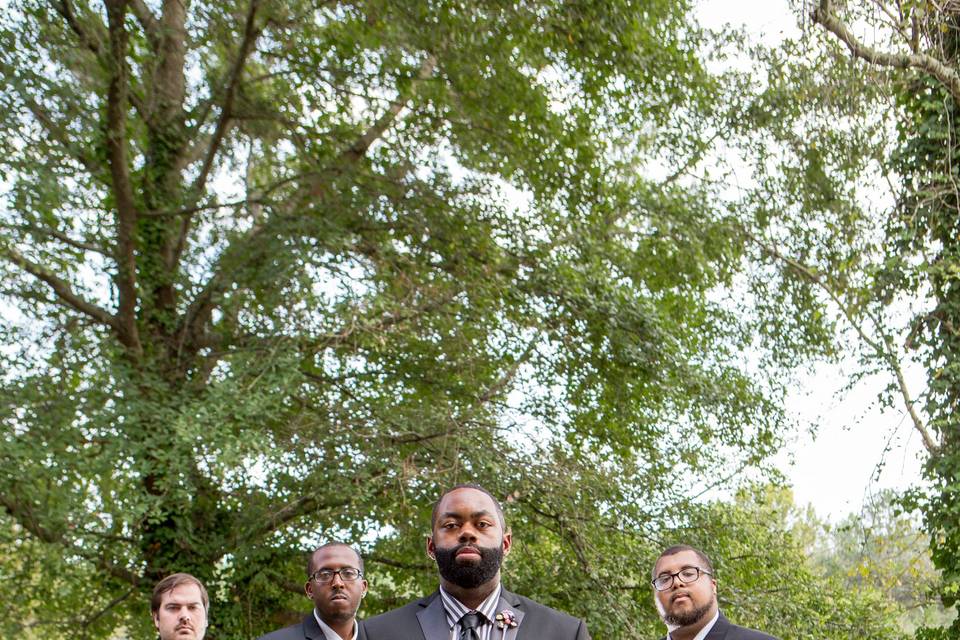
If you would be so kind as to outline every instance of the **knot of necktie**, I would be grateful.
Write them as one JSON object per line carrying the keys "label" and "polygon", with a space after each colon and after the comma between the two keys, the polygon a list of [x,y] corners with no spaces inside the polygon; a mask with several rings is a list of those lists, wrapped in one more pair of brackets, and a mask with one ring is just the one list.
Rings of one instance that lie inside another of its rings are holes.
{"label": "knot of necktie", "polygon": [[479,640],[479,635],[476,629],[480,626],[482,619],[480,614],[475,612],[465,613],[460,620],[461,631],[460,636],[460,640]]}

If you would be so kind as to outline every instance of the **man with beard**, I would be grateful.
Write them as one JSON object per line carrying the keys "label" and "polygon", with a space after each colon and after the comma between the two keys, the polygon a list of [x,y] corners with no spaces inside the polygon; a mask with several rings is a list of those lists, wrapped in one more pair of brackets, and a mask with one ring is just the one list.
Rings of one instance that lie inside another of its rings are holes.
{"label": "man with beard", "polygon": [[462,484],[443,493],[433,508],[431,530],[426,542],[426,553],[437,562],[440,581],[439,589],[431,595],[364,622],[369,640],[590,640],[584,622],[512,593],[502,587],[500,569],[503,558],[511,549],[513,535],[507,530],[501,505],[489,492],[476,484]]}
{"label": "man with beard", "polygon": [[155,585],[151,599],[151,615],[160,640],[203,640],[207,626],[209,603],[208,595],[202,583],[192,575],[184,573],[176,573],[166,577]]}
{"label": "man with beard", "polygon": [[366,594],[368,583],[363,577],[363,559],[353,547],[341,542],[330,542],[319,547],[311,555],[307,563],[307,579],[304,587],[305,595],[314,602],[314,610],[307,614],[300,623],[264,635],[258,640],[367,640],[362,625],[356,618],[356,613],[362,599]]}
{"label": "man with beard", "polygon": [[655,590],[655,603],[661,617],[669,629],[665,640],[777,640],[770,635],[731,624],[719,610],[716,596],[717,584],[711,562],[703,552],[688,545],[676,545],[664,550],[654,565],[652,584]]}

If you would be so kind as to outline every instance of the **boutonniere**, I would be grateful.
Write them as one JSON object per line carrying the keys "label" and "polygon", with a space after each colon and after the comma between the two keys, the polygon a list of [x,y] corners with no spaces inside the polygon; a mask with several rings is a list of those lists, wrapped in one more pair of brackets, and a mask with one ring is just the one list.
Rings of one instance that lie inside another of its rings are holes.
{"label": "boutonniere", "polygon": [[496,626],[502,630],[501,640],[505,639],[508,628],[512,628],[518,625],[515,614],[509,609],[506,609],[501,612],[496,614],[495,618]]}

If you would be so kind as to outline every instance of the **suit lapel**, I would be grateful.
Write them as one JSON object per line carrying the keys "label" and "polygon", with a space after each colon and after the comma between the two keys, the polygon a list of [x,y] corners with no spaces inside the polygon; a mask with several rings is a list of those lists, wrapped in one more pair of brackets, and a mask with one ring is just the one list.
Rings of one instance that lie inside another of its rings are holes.
{"label": "suit lapel", "polygon": [[325,640],[325,636],[315,618],[313,611],[312,611],[304,617],[302,625],[304,631],[304,635],[307,640]]}
{"label": "suit lapel", "polygon": [[716,621],[711,629],[704,638],[704,640],[723,640],[726,636],[730,626],[729,622],[722,613],[719,613]]}
{"label": "suit lapel", "polygon": [[[507,609],[513,612],[517,626],[506,629],[506,635],[501,628],[495,627],[492,640],[517,640],[521,633],[523,619],[525,615],[520,599],[514,594],[502,588],[496,611],[497,614]],[[532,631],[526,631],[522,637],[533,637],[529,634],[536,632]]]}
{"label": "suit lapel", "polygon": [[438,592],[436,592],[429,601],[424,603],[422,608],[417,614],[417,618],[419,623],[425,640],[448,640],[450,635],[450,629],[447,624],[445,612]]}

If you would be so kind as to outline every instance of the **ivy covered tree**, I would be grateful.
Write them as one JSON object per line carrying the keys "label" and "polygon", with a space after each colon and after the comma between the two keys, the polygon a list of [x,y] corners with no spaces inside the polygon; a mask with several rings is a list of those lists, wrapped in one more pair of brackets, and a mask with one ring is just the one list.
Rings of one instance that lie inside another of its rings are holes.
{"label": "ivy covered tree", "polygon": [[[800,40],[774,49],[756,49],[753,56],[767,74],[745,74],[742,127],[726,138],[738,160],[746,160],[749,175],[729,197],[731,209],[739,212],[743,235],[757,266],[750,291],[760,294],[760,307],[771,311],[771,341],[796,341],[781,354],[806,354],[806,346],[820,344],[851,345],[862,366],[852,379],[881,372],[890,382],[880,402],[903,409],[905,425],[921,440],[926,454],[925,473],[931,488],[912,492],[903,505],[921,508],[934,564],[942,579],[937,590],[948,609],[960,604],[960,529],[957,525],[960,454],[957,439],[957,285],[958,232],[956,99],[960,96],[957,45],[958,13],[952,3],[873,0],[841,3],[819,0],[796,7],[804,32]],[[794,318],[781,313],[781,300],[792,297],[808,312],[807,323],[790,332]],[[917,637],[960,637],[960,627],[955,621],[949,628],[921,629]],[[909,372],[913,366],[926,370],[926,383],[914,389]]]}
{"label": "ivy covered tree", "polygon": [[[868,356],[896,373],[892,334],[855,277],[877,254],[856,232],[872,222],[851,185],[882,147],[884,121],[868,108],[879,86],[837,64],[839,46],[812,62],[797,48],[758,52],[767,74],[713,71],[731,36],[704,33],[684,2],[359,2],[112,0],[14,0],[0,19],[0,298],[0,599],[0,633],[18,637],[150,637],[145,595],[160,576],[185,569],[208,583],[212,598],[210,638],[250,638],[302,611],[303,550],[332,537],[360,544],[372,589],[362,613],[369,616],[435,587],[435,571],[421,553],[431,502],[443,485],[475,479],[503,498],[517,544],[505,567],[508,586],[587,619],[596,638],[634,638],[641,627],[655,632],[647,564],[670,533],[687,535],[725,558],[731,607],[779,632],[804,628],[817,637],[894,637],[886,600],[839,596],[830,612],[808,567],[786,601],[766,587],[798,558],[779,517],[766,506],[697,504],[696,497],[764,468],[786,426],[779,402],[793,366],[834,350],[832,307],[849,319],[872,320]],[[730,190],[741,159],[754,172],[740,190]],[[736,550],[763,548],[764,574]]]}
{"label": "ivy covered tree", "polygon": [[[896,136],[876,148],[876,158],[889,182],[892,203],[866,232],[857,231],[838,218],[833,219],[870,246],[873,258],[853,268],[840,268],[841,277],[853,273],[860,275],[854,286],[830,287],[835,291],[844,287],[854,300],[852,316],[874,326],[887,325],[879,340],[867,343],[874,364],[895,374],[891,398],[899,398],[928,455],[924,472],[931,488],[913,492],[905,504],[921,508],[934,564],[941,574],[940,597],[947,607],[957,608],[960,585],[960,531],[956,516],[960,503],[960,446],[956,414],[958,379],[958,291],[956,277],[960,248],[958,231],[956,99],[960,98],[957,39],[958,13],[950,3],[890,2],[878,0],[841,6],[829,0],[821,0],[810,7],[810,20],[829,40],[827,47],[840,47],[853,60],[845,66],[874,79],[878,90],[873,102]],[[901,364],[909,359],[920,363],[927,373],[925,388],[919,393],[909,391]],[[951,627],[920,630],[918,637],[960,637],[960,627],[955,621]]]}
{"label": "ivy covered tree", "polygon": [[604,637],[632,637],[631,622],[650,605],[629,582],[609,590],[625,549],[639,548],[662,508],[684,500],[694,485],[719,482],[763,461],[780,441],[779,376],[754,376],[740,357],[754,339],[725,296],[743,257],[739,232],[709,192],[681,179],[728,117],[719,78],[707,72],[701,58],[712,50],[683,3],[669,2],[235,2],[14,0],[0,18],[0,185],[0,276],[3,313],[0,358],[0,567],[4,636],[87,637],[150,635],[144,593],[165,573],[189,570],[212,587],[212,638],[253,637],[301,606],[303,548],[332,536],[360,543],[369,556],[369,615],[431,587],[435,578],[420,551],[429,505],[441,485],[473,478],[506,497],[519,543],[508,578],[542,600],[588,618]]}

